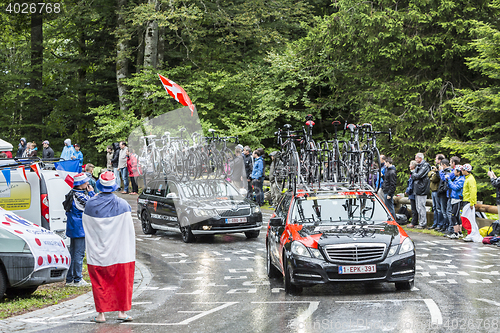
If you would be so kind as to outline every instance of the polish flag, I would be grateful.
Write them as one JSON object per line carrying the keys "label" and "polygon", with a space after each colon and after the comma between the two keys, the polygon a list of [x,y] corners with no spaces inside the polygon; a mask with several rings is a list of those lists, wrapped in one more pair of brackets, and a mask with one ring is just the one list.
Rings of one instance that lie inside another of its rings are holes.
{"label": "polish flag", "polygon": [[191,101],[189,97],[182,87],[177,84],[171,80],[159,74],[158,75],[162,83],[168,94],[181,104],[185,106],[188,106],[191,111],[191,116],[193,116],[194,108],[194,106]]}
{"label": "polish flag", "polygon": [[35,172],[39,178],[40,180],[41,178],[41,173],[39,163],[35,163],[31,165],[31,167]]}
{"label": "polish flag", "polygon": [[92,198],[87,202],[82,219],[86,237],[85,236],[88,270],[91,280],[96,312],[128,311],[131,307],[135,266],[135,234],[130,205],[124,200],[113,194],[101,194]]}
{"label": "polish flag", "polygon": [[465,240],[471,240],[475,242],[482,242],[483,237],[480,235],[478,226],[477,225],[475,217],[475,207],[470,205],[469,202],[463,209],[461,217],[462,222],[462,226],[467,230],[468,234],[465,238]]}

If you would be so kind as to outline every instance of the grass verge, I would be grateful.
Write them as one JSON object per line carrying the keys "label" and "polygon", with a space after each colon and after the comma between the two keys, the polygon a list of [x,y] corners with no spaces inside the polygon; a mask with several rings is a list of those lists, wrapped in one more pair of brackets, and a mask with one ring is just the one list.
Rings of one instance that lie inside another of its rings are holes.
{"label": "grass verge", "polygon": [[[13,316],[19,315],[42,308],[60,303],[60,302],[72,299],[80,295],[85,294],[91,291],[91,286],[85,287],[71,287],[65,286],[65,282],[60,282],[39,286],[38,288],[32,295],[20,297],[18,296],[12,298],[6,297],[0,301],[0,319],[4,319]],[[83,278],[88,282],[90,281],[86,264],[84,261],[83,270]]]}

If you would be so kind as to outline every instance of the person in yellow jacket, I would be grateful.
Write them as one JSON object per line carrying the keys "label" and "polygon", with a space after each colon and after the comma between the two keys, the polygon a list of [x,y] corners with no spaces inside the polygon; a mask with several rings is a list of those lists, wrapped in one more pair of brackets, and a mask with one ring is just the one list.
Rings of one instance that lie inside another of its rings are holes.
{"label": "person in yellow jacket", "polygon": [[462,168],[462,173],[465,177],[465,180],[463,190],[463,210],[462,214],[463,224],[466,229],[467,227],[465,223],[466,221],[470,222],[470,228],[469,235],[463,239],[467,241],[481,242],[483,237],[480,235],[478,226],[477,225],[475,217],[475,208],[474,206],[477,202],[477,188],[476,181],[474,177],[471,173],[473,167],[469,164],[464,164]]}

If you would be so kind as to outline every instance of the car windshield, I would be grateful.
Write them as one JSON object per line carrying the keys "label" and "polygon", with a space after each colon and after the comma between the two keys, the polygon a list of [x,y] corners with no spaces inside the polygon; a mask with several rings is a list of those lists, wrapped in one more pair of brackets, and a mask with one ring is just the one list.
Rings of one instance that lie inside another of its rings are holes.
{"label": "car windshield", "polygon": [[292,222],[298,224],[305,224],[309,223],[317,225],[332,224],[377,224],[389,220],[390,216],[383,205],[377,199],[373,194],[359,193],[347,194],[323,196],[316,197],[312,196],[301,198],[297,200],[292,213]]}
{"label": "car windshield", "polygon": [[222,200],[229,199],[242,198],[241,194],[237,191],[235,187],[229,183],[224,181],[197,181],[195,182],[189,182],[181,183],[178,185],[181,189],[185,197],[190,199],[195,198],[213,198]]}

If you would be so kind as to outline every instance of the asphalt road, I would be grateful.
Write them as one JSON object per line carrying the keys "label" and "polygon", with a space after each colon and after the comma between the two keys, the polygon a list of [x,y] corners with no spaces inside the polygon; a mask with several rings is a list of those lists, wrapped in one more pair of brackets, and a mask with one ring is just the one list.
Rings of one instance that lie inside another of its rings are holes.
{"label": "asphalt road", "polygon": [[[243,234],[223,235],[199,239],[193,244],[184,244],[179,233],[160,232],[152,236],[143,234],[136,218],[137,259],[150,269],[152,276],[151,283],[134,301],[130,314],[135,320],[129,323],[119,323],[111,319],[117,314],[109,314],[107,324],[96,324],[84,321],[70,323],[45,331],[66,333],[71,331],[108,333],[125,332],[335,332],[499,332],[500,293],[498,288],[500,277],[500,247],[470,243],[417,233],[409,234],[416,243],[417,259],[417,273],[414,290],[398,292],[391,283],[320,285],[305,289],[301,295],[285,295],[282,281],[277,279],[269,280],[266,274],[265,226],[257,239],[247,240]],[[127,200],[136,208],[136,197],[128,196]],[[267,210],[264,214],[267,222],[271,212]]]}

